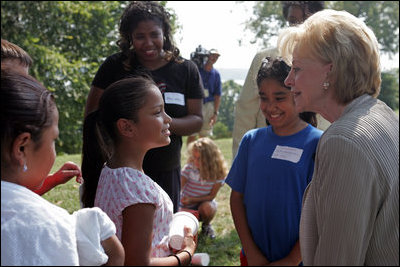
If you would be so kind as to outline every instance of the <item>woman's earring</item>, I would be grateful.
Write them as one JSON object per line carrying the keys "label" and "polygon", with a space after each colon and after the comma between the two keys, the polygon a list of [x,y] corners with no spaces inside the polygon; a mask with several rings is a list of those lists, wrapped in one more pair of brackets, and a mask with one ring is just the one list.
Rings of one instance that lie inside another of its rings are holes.
{"label": "woman's earring", "polygon": [[330,84],[329,82],[324,82],[323,84],[323,88],[324,90],[328,90],[328,88]]}
{"label": "woman's earring", "polygon": [[26,164],[26,162],[24,162],[23,168],[23,172],[25,172],[29,169],[28,168]]}

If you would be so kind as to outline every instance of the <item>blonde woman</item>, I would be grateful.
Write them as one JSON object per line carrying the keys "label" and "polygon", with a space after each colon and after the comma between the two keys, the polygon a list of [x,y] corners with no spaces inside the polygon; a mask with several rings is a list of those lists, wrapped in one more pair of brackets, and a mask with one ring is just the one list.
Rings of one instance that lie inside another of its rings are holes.
{"label": "blonde woman", "polygon": [[188,160],[181,173],[181,182],[182,186],[181,199],[181,210],[196,210],[195,215],[197,215],[202,222],[202,234],[213,239],[215,238],[215,232],[210,223],[217,211],[217,202],[214,200],[219,190],[223,184],[228,171],[226,162],[221,151],[212,139],[205,137],[197,140],[189,144],[188,149]]}
{"label": "blonde woman", "polygon": [[314,174],[310,185],[304,195],[300,226],[300,241],[301,253],[304,265],[316,265],[320,266],[335,265],[394,265],[399,266],[399,120],[395,113],[384,103],[376,98],[380,92],[381,80],[379,49],[376,37],[363,21],[344,11],[324,10],[313,15],[298,27],[289,28],[280,35],[278,45],[283,55],[292,62],[291,70],[284,83],[293,91],[297,111],[301,112],[306,111],[318,112],[332,124],[324,133],[319,142],[316,153]]}

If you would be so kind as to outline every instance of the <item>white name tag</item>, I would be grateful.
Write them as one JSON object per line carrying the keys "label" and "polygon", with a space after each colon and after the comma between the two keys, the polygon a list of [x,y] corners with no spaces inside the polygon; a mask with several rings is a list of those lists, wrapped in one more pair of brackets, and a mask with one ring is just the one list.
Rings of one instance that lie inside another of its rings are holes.
{"label": "white name tag", "polygon": [[303,152],[303,149],[301,149],[285,146],[281,146],[277,145],[271,157],[272,158],[290,161],[294,163],[300,162],[299,161]]}
{"label": "white name tag", "polygon": [[204,90],[204,96],[205,98],[209,97],[209,91],[206,87]]}
{"label": "white name tag", "polygon": [[183,106],[185,105],[185,102],[184,95],[180,93],[179,93],[168,92],[164,93],[165,100],[165,104],[175,104]]}

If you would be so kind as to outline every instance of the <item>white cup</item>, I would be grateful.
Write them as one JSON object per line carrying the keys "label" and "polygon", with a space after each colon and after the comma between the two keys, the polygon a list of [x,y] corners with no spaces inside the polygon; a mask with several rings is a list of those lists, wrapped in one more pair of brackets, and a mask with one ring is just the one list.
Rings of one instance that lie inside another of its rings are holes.
{"label": "white cup", "polygon": [[192,257],[192,265],[203,266],[208,266],[210,259],[209,254],[207,253],[195,253]]}
{"label": "white cup", "polygon": [[174,214],[173,217],[170,227],[169,238],[169,243],[172,248],[179,250],[182,248],[182,245],[184,237],[184,226],[190,227],[194,236],[197,232],[199,227],[199,223],[196,217],[192,214],[189,212],[181,211]]}

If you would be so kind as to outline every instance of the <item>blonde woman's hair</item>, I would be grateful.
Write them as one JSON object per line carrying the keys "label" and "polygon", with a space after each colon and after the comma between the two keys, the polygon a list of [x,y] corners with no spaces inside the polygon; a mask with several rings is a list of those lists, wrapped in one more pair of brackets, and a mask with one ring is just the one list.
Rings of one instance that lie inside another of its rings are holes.
{"label": "blonde woman's hair", "polygon": [[299,55],[326,63],[332,63],[332,69],[328,75],[327,81],[330,83],[330,87],[335,89],[334,96],[336,101],[341,104],[346,104],[365,93],[375,97],[379,96],[381,81],[381,75],[380,60],[378,42],[373,32],[362,20],[357,18],[346,11],[337,11],[327,9],[316,13],[311,16],[302,24],[295,27],[289,27],[280,34],[278,40],[278,45],[281,55],[291,62],[293,51],[295,47]]}
{"label": "blonde woman's hair", "polygon": [[194,163],[193,151],[198,151],[200,155],[199,163],[200,167],[199,169],[200,173],[200,179],[202,180],[213,181],[225,178],[228,172],[227,164],[221,151],[218,147],[213,140],[207,137],[197,139],[196,141],[190,143],[187,150],[188,154],[188,163]]}

